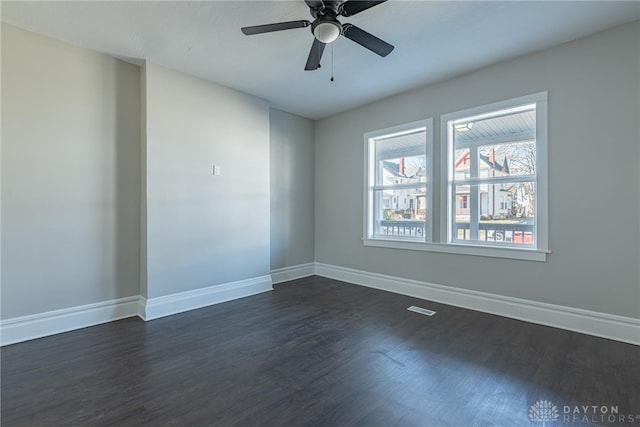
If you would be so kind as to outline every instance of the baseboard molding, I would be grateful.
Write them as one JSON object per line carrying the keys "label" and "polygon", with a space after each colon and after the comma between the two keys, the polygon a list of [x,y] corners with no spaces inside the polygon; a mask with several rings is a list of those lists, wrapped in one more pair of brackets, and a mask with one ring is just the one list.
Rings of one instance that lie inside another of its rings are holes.
{"label": "baseboard molding", "polygon": [[23,316],[0,321],[0,345],[4,346],[69,331],[83,328],[138,315],[138,309],[139,295],[124,298],[41,313],[33,315]]}
{"label": "baseboard molding", "polygon": [[273,289],[270,275],[254,278],[156,298],[148,299],[138,295],[120,299],[85,305],[4,320],[0,322],[0,346],[3,346],[92,326],[129,317],[139,316],[146,321],[244,297],[268,291]]}
{"label": "baseboard molding", "polygon": [[272,290],[272,284],[309,276],[313,274],[359,285],[516,319],[578,332],[632,344],[640,345],[640,319],[626,317],[480,292],[368,272],[320,263],[311,263],[272,271],[270,276],[264,276],[151,299],[135,296],[9,319],[0,321],[0,346],[8,345],[91,326],[137,315],[146,321]]}
{"label": "baseboard molding", "polygon": [[140,297],[139,311],[138,315],[146,321],[216,304],[273,290],[271,276],[266,275],[259,277],[179,293],[148,299]]}
{"label": "baseboard molding", "polygon": [[274,284],[280,283],[293,280],[311,276],[315,274],[315,263],[307,263],[294,266],[281,268],[277,269],[271,270],[271,277]]}
{"label": "baseboard molding", "polygon": [[563,306],[492,294],[379,274],[319,263],[315,263],[315,271],[317,275],[346,282],[455,306],[529,322],[582,333],[632,344],[640,345],[640,319],[620,316]]}

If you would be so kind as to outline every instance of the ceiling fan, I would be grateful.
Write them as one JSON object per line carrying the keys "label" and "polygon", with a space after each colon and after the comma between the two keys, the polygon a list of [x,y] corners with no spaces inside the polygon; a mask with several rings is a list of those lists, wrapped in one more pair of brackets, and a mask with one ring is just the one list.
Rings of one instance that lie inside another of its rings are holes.
{"label": "ceiling fan", "polygon": [[306,63],[305,70],[315,70],[320,68],[320,63],[325,46],[335,40],[342,35],[379,55],[385,57],[394,49],[392,45],[349,23],[341,24],[338,20],[338,16],[349,17],[382,3],[388,0],[371,1],[359,0],[305,0],[315,21],[300,20],[245,27],[241,28],[242,33],[246,35],[252,35],[284,30],[309,27],[315,37]]}

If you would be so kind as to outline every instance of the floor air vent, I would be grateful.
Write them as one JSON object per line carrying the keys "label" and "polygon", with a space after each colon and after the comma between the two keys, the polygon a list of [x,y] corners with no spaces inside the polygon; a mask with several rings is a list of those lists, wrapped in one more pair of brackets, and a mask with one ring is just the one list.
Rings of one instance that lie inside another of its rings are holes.
{"label": "floor air vent", "polygon": [[407,309],[407,310],[422,314],[429,316],[432,316],[437,313],[434,311],[422,308],[420,307],[412,306],[408,308]]}

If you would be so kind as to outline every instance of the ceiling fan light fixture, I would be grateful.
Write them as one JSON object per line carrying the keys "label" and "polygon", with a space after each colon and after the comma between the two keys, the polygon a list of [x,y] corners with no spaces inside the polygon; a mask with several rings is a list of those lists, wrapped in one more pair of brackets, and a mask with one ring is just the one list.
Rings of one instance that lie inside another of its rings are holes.
{"label": "ceiling fan light fixture", "polygon": [[313,33],[317,40],[321,42],[326,44],[331,43],[336,40],[339,36],[341,32],[341,27],[339,23],[332,21],[322,21],[317,24],[313,29]]}

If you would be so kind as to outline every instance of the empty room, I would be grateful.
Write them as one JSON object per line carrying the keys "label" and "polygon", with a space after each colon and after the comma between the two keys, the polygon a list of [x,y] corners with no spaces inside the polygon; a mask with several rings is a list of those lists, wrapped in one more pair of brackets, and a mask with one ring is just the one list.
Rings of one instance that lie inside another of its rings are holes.
{"label": "empty room", "polygon": [[375,1],[353,0],[224,1],[1,1],[0,418],[1,426],[458,426],[640,426],[640,1]]}

